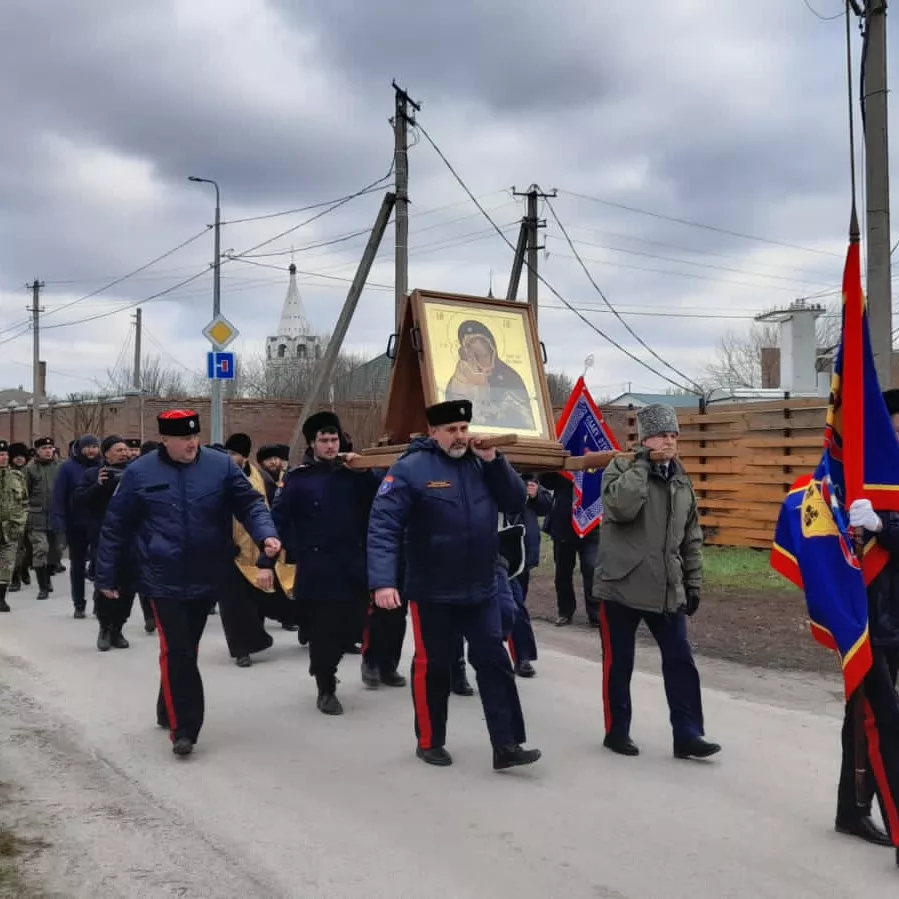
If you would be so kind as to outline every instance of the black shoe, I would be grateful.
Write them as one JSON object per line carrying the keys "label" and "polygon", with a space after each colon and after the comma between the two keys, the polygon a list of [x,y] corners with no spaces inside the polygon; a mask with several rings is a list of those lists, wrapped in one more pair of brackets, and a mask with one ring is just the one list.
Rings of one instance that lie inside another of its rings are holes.
{"label": "black shoe", "polygon": [[240,657],[236,658],[235,663],[237,667],[243,668],[247,668],[251,667],[253,663],[251,658],[248,654]]}
{"label": "black shoe", "polygon": [[469,697],[473,696],[475,692],[465,676],[456,680],[452,684],[452,693],[458,696]]}
{"label": "black shoe", "polygon": [[297,625],[293,623],[287,622],[289,623],[282,623],[282,629],[289,632],[297,632],[299,629]]}
{"label": "black shoe", "polygon": [[146,618],[144,622],[144,629],[146,633],[150,634],[156,631],[156,623],[154,619],[150,618]]}
{"label": "black shoe", "polygon": [[[76,607],[73,615],[74,619],[86,619],[86,614],[85,609],[82,607]],[[40,596],[37,597],[40,598]]]}
{"label": "black shoe", "polygon": [[110,640],[112,648],[121,649],[126,649],[130,647],[130,643],[123,635],[121,631],[110,631]]}
{"label": "black shoe", "polygon": [[105,652],[111,649],[112,644],[110,631],[105,628],[101,628],[97,638],[97,647],[98,651]]}
{"label": "black shoe", "polygon": [[185,757],[193,753],[194,743],[189,737],[178,737],[173,743],[172,750],[175,755],[181,757]]}
{"label": "black shoe", "polygon": [[536,675],[536,671],[530,661],[526,660],[522,660],[515,668],[515,672],[517,676],[527,678],[532,678]]}
{"label": "black shoe", "polygon": [[49,579],[48,575],[46,573],[46,569],[41,568],[39,569],[34,569],[39,590],[37,596],[37,600],[45,600],[49,598],[49,592],[47,584]]}
{"label": "black shoe", "polygon": [[21,579],[16,575],[8,586],[8,592],[19,592],[21,589]]}
{"label": "black shoe", "polygon": [[376,689],[380,686],[381,680],[379,672],[377,668],[368,664],[363,660],[361,664],[361,678],[364,685],[369,689]]}
{"label": "black shoe", "polygon": [[893,844],[889,835],[878,827],[869,815],[861,813],[853,816],[837,816],[835,823],[835,831],[842,834],[857,837],[869,843],[890,848]]}
{"label": "black shoe", "polygon": [[605,737],[603,743],[604,747],[620,755],[631,757],[639,756],[640,752],[639,748],[631,739],[628,735],[621,735],[609,733]]}
{"label": "black shoe", "polygon": [[428,749],[416,748],[416,756],[427,764],[435,766],[446,767],[452,765],[452,757],[443,746],[439,747],[433,747]]}
{"label": "black shoe", "polygon": [[3,590],[3,593],[0,593],[0,613],[6,613],[11,611],[11,609],[7,602],[5,598],[5,590]]}
{"label": "black shoe", "polygon": [[31,586],[31,581],[30,572],[26,569],[23,568],[20,573],[20,579],[22,584],[26,586]]}
{"label": "black shoe", "polygon": [[675,742],[673,754],[675,758],[682,759],[706,759],[720,752],[722,747],[715,743],[709,742],[699,736],[688,741]]}
{"label": "black shoe", "polygon": [[52,580],[48,572],[46,579],[46,588],[49,594],[54,592],[54,587],[52,583]]}
{"label": "black shoe", "polygon": [[407,683],[407,679],[394,670],[394,671],[385,670],[380,672],[380,681],[385,685],[391,687],[405,687]]}
{"label": "black shoe", "polygon": [[338,716],[343,714],[343,708],[340,702],[334,693],[328,693],[326,694],[319,694],[317,701],[317,706],[318,710],[327,715]]}
{"label": "black shoe", "polygon": [[573,615],[561,615],[557,617],[554,623],[554,627],[562,627],[570,625],[572,621]]}
{"label": "black shoe", "polygon": [[541,758],[541,751],[537,749],[526,749],[516,743],[502,747],[494,747],[493,756],[493,766],[495,770],[501,770],[533,764]]}
{"label": "black shoe", "polygon": [[299,626],[298,629],[297,634],[299,645],[304,646],[308,645],[309,639],[308,632]]}

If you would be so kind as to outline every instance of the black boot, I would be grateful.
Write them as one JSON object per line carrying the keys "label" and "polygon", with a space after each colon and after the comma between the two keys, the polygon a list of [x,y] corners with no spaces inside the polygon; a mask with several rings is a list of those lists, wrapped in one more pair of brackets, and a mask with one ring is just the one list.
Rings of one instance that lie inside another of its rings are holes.
{"label": "black boot", "polygon": [[398,688],[405,687],[407,683],[406,678],[395,670],[385,668],[380,670],[380,680],[384,685]]}
{"label": "black boot", "polygon": [[22,565],[19,576],[23,585],[27,586],[31,586],[31,579],[29,569],[26,565]]}
{"label": "black boot", "polygon": [[121,628],[116,628],[114,629],[110,629],[110,642],[112,647],[118,649],[126,649],[130,647],[130,645],[126,638],[123,636]]}
{"label": "black boot", "polygon": [[49,578],[46,568],[35,568],[35,574],[38,586],[37,600],[45,600],[49,598],[49,593],[48,584]]}
{"label": "black boot", "polygon": [[700,737],[695,737],[688,740],[674,742],[673,755],[679,759],[706,759],[720,752],[722,747],[715,743],[709,742]]}
{"label": "black boot", "polygon": [[97,647],[98,651],[103,652],[109,651],[112,645],[110,630],[101,626],[97,639]]}
{"label": "black boot", "polygon": [[464,670],[460,673],[453,676],[451,687],[452,693],[459,696],[468,697],[473,696],[475,691],[470,684]]}
{"label": "black boot", "polygon": [[639,756],[640,752],[638,747],[627,734],[609,733],[604,737],[603,746],[608,749],[617,754],[629,757],[634,757]]}
{"label": "black boot", "polygon": [[893,845],[892,841],[888,834],[877,826],[870,816],[870,810],[860,809],[854,809],[849,814],[838,812],[835,822],[835,831],[842,834],[853,836],[873,844],[888,847]]}
{"label": "black boot", "polygon": [[447,767],[451,765],[453,760],[451,756],[443,746],[426,749],[419,747],[415,748],[417,757],[426,763],[434,766]]}
{"label": "black boot", "polygon": [[14,571],[10,584],[8,586],[8,592],[19,592],[21,589],[21,582],[20,575],[18,569]]}
{"label": "black boot", "polygon": [[508,746],[494,747],[493,756],[493,766],[495,770],[505,770],[509,768],[529,765],[534,763],[540,759],[541,753],[539,749],[526,749],[516,743]]}
{"label": "black boot", "polygon": [[10,612],[11,610],[6,600],[7,585],[0,585],[0,613]]}
{"label": "black boot", "polygon": [[155,619],[151,617],[147,617],[144,621],[144,628],[146,633],[150,634],[156,631],[156,624]]}
{"label": "black boot", "polygon": [[363,659],[361,666],[361,678],[364,685],[369,689],[378,689],[380,685],[380,674],[377,668],[369,664]]}
{"label": "black boot", "polygon": [[338,716],[343,714],[343,707],[334,692],[329,693],[319,693],[317,700],[317,706],[318,710],[327,715]]}

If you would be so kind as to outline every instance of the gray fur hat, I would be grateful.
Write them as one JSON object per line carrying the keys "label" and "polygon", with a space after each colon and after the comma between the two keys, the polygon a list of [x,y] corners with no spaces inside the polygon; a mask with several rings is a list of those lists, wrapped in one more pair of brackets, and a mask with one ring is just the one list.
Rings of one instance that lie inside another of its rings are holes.
{"label": "gray fur hat", "polygon": [[663,404],[650,404],[637,411],[638,434],[641,441],[645,439],[667,433],[679,433],[679,425],[676,413],[673,407]]}

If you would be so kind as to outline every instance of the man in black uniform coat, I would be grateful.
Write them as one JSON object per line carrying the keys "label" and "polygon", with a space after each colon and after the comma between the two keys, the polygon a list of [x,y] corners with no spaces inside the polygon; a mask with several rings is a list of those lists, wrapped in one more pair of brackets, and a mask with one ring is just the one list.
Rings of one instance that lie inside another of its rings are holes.
{"label": "man in black uniform coat", "polygon": [[95,578],[96,589],[112,600],[118,599],[131,563],[137,562],[138,589],[152,604],[159,634],[161,683],[157,707],[157,722],[170,730],[175,755],[191,754],[205,718],[203,686],[198,666],[199,644],[211,609],[222,586],[222,580],[234,566],[233,517],[239,519],[264,554],[260,559],[277,557],[282,547],[264,499],[226,454],[199,448],[199,416],[192,410],[174,409],[159,414],[158,423],[163,445],[129,465],[107,509],[100,537]]}
{"label": "man in black uniform coat", "polygon": [[[408,598],[415,645],[412,682],[418,757],[430,765],[449,766],[453,761],[444,746],[453,661],[459,633],[468,641],[469,659],[474,668],[493,749],[493,763],[496,770],[534,763],[540,756],[539,750],[523,748],[525,728],[513,670],[505,645],[497,580],[499,514],[520,514],[525,508],[526,490],[522,480],[495,448],[482,448],[468,433],[473,408],[467,400],[452,400],[428,408],[429,437],[416,439],[383,479],[372,508],[368,536],[368,576],[375,603],[384,610],[401,607],[400,588]],[[399,580],[402,559],[404,571],[402,588]]]}
{"label": "man in black uniform coat", "polygon": [[[896,691],[896,682],[899,671],[899,513],[877,512],[868,499],[852,502],[849,512],[851,526],[864,532],[865,541],[875,535],[879,544],[889,552],[889,559],[884,569],[868,586],[869,629],[874,662],[860,689],[847,702],[842,735],[842,760],[835,827],[838,832],[854,836],[878,845],[899,847],[899,703]],[[856,728],[860,720],[864,721],[867,756],[867,783],[864,797],[857,797],[855,783],[856,753]],[[899,439],[899,389],[884,392],[884,398]],[[873,795],[877,795],[887,832],[883,832],[870,817]],[[899,848],[895,859],[899,866]]]}
{"label": "man in black uniform coat", "polygon": [[304,605],[308,621],[310,672],[318,686],[317,707],[324,715],[341,715],[344,709],[336,696],[336,672],[341,659],[362,633],[369,600],[366,578],[365,546],[369,512],[377,486],[377,477],[370,471],[353,471],[339,460],[342,430],[338,416],[324,410],[312,415],[303,423],[303,433],[308,445],[301,464],[287,473],[272,505],[272,516],[286,546],[286,562],[297,565],[293,593],[294,601]]}

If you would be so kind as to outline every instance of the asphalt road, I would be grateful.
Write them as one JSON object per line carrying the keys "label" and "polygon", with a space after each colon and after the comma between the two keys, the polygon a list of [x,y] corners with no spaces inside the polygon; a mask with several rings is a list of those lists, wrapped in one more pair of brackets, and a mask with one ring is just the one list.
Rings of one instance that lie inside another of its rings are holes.
{"label": "asphalt road", "polygon": [[[274,626],[276,645],[247,670],[237,669],[228,658],[218,618],[212,618],[200,653],[207,694],[207,722],[193,757],[176,761],[165,733],[154,726],[157,641],[144,635],[136,614],[127,630],[133,648],[101,655],[94,649],[95,621],[74,621],[58,577],[55,599],[37,604],[32,588],[12,597],[13,614],[0,616],[0,773],[11,809],[52,845],[31,862],[33,873],[67,899],[118,897],[265,897],[515,899],[792,899],[892,895],[899,885],[894,853],[833,834],[834,788],[838,760],[839,702],[827,689],[803,696],[795,683],[767,674],[766,690],[779,701],[761,701],[754,672],[717,667],[705,692],[708,735],[724,744],[724,753],[711,763],[674,761],[661,682],[654,673],[634,675],[635,737],[644,751],[639,759],[619,758],[601,748],[600,668],[596,661],[556,649],[543,650],[537,679],[520,684],[531,743],[545,751],[543,760],[530,769],[494,774],[479,700],[452,698],[448,746],[456,760],[450,769],[432,769],[415,758],[408,690],[365,691],[358,679],[358,656],[344,659],[339,690],[347,714],[329,719],[316,712],[306,653],[291,635]],[[548,645],[559,637],[542,631]]]}

